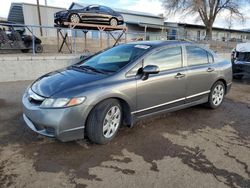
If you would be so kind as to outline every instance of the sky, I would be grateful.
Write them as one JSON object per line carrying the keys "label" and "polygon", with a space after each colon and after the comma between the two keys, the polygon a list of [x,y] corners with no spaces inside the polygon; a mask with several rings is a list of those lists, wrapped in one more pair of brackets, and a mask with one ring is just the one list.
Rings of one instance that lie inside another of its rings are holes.
{"label": "sky", "polygon": [[[157,15],[164,14],[166,18],[166,21],[172,22],[176,22],[196,24],[202,24],[202,22],[193,15],[186,16],[179,13],[172,15],[168,15],[164,9],[163,10],[162,4],[160,0],[74,0],[47,0],[47,4],[50,6],[62,7],[63,8],[68,8],[71,4],[73,2],[88,4],[97,4],[104,5],[108,6],[112,8],[118,8],[132,10],[136,11],[147,12]],[[244,6],[242,11],[245,15],[245,22],[243,23],[236,19],[232,24],[231,28],[236,29],[250,29],[250,4],[245,6]],[[36,0],[1,0],[0,13],[0,17],[7,17],[11,3],[12,2],[24,2],[36,4]],[[218,15],[214,24],[215,27],[229,28],[229,23],[225,19],[229,16],[224,12]],[[45,0],[40,0],[40,4],[45,4]]]}

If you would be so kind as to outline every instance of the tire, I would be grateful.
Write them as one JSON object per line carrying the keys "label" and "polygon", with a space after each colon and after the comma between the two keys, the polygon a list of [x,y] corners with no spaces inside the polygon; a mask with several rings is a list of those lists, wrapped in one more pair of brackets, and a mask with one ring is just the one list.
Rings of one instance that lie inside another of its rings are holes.
{"label": "tire", "polygon": [[35,52],[38,53],[42,53],[43,51],[43,46],[40,44],[35,44]]}
{"label": "tire", "polygon": [[72,23],[77,23],[75,24],[80,23],[80,19],[79,15],[74,13],[75,14],[71,14],[69,18],[69,21]]}
{"label": "tire", "polygon": [[217,81],[212,87],[211,91],[209,95],[209,99],[207,105],[209,108],[214,109],[218,108],[222,103],[224,99],[225,93],[225,86],[223,82],[221,81]]}
{"label": "tire", "polygon": [[100,103],[96,106],[94,108],[91,112],[88,118],[86,129],[87,135],[89,139],[93,142],[97,144],[105,144],[109,142],[115,137],[116,133],[117,133],[122,121],[122,109],[120,104],[118,100],[114,99],[109,99]]}
{"label": "tire", "polygon": [[241,80],[243,77],[243,75],[234,75],[233,78],[236,79]]}
{"label": "tire", "polygon": [[118,25],[118,23],[117,19],[113,18],[111,18],[110,21],[110,25],[114,27]]}

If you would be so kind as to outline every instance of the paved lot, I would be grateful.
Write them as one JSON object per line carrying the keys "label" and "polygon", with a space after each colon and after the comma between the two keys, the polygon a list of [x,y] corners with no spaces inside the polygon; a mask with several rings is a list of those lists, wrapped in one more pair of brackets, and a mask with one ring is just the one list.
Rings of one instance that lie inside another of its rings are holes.
{"label": "paved lot", "polygon": [[110,188],[125,187],[209,187],[250,187],[250,84],[234,83],[232,91],[219,109],[215,110],[210,110],[200,106],[178,111],[142,121],[132,129],[122,128],[116,138],[112,143],[103,146],[91,144],[87,141],[80,141],[64,143],[39,136],[26,128],[22,119],[21,96],[29,82],[17,82],[13,83],[0,83],[0,187],[106,187]]}

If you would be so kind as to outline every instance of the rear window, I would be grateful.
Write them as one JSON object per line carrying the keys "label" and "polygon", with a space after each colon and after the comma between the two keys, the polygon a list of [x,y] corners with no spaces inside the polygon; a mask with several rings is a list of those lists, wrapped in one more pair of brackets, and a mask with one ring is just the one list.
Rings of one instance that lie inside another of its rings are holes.
{"label": "rear window", "polygon": [[187,62],[188,66],[190,66],[206,64],[208,63],[208,56],[207,51],[201,48],[193,46],[186,46],[187,56]]}

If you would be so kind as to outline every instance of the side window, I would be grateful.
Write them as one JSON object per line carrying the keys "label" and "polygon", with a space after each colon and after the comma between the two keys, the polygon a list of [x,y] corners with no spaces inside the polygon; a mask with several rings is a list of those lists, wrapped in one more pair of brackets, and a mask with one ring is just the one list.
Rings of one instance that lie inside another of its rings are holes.
{"label": "side window", "polygon": [[163,71],[178,68],[182,67],[182,52],[181,47],[169,47],[171,48],[166,48],[158,51],[150,55],[144,59],[144,67],[148,65],[157,65],[160,69],[160,71]]}
{"label": "side window", "polygon": [[214,58],[212,54],[208,52],[207,51],[208,57],[209,64],[210,63],[214,63]]}
{"label": "side window", "polygon": [[99,11],[99,7],[92,7],[88,10],[93,11]]}
{"label": "side window", "polygon": [[142,71],[142,62],[139,63],[132,68],[128,73],[127,71],[126,77],[136,76],[136,75],[141,73]]}
{"label": "side window", "polygon": [[100,9],[101,12],[110,13],[111,12],[107,7],[101,6]]}
{"label": "side window", "polygon": [[198,65],[207,64],[208,62],[208,56],[207,51],[201,48],[192,46],[186,46],[187,56],[187,62],[188,66]]}

